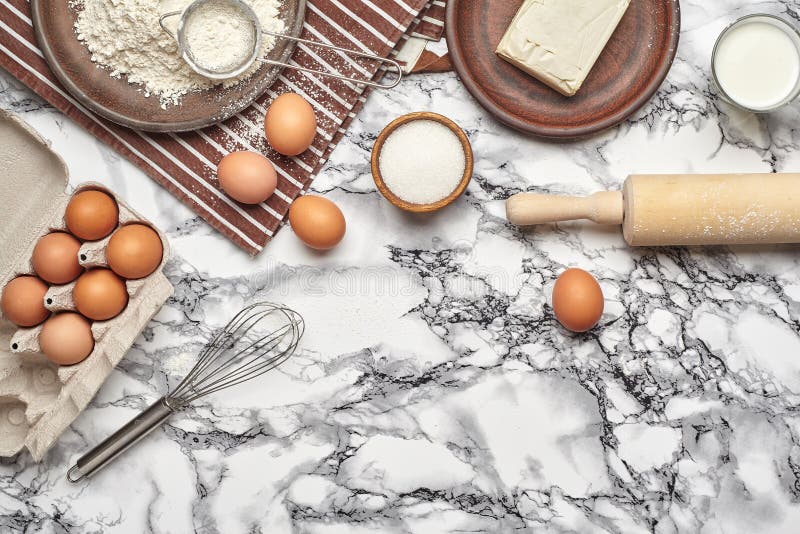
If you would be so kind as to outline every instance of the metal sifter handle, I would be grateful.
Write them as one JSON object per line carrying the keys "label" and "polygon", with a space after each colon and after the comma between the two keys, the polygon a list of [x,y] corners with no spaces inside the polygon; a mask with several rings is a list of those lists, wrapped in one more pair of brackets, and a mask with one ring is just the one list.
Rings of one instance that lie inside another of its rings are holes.
{"label": "metal sifter handle", "polygon": [[159,17],[159,24],[164,32],[171,36],[173,39],[177,39],[177,34],[169,30],[169,29],[165,23],[165,21],[169,18],[182,15],[183,10],[176,10],[178,11],[173,11],[165,13]]}
{"label": "metal sifter handle", "polygon": [[316,41],[273,32],[261,29],[262,33],[315,47],[333,50],[351,56],[369,59],[383,65],[388,64],[393,69],[386,68],[387,72],[392,70],[397,77],[384,84],[361,78],[349,77],[338,72],[323,71],[311,69],[292,64],[256,57],[256,61],[272,65],[281,66],[287,68],[348,81],[356,84],[369,86],[380,89],[391,89],[398,85],[402,79],[403,74],[402,67],[397,61],[377,55],[336,46]]}
{"label": "metal sifter handle", "polygon": [[78,460],[74,466],[68,471],[66,477],[70,482],[75,483],[92,475],[162,424],[175,410],[167,397],[163,397],[156,402]]}
{"label": "metal sifter handle", "polygon": [[[248,63],[246,68],[256,61],[267,64],[310,73],[325,77],[330,77],[354,83],[380,89],[391,89],[399,84],[403,76],[402,67],[398,61],[370,53],[341,47],[313,40],[305,39],[262,29],[259,23],[255,20],[256,27],[264,34],[272,36],[278,39],[284,39],[298,43],[302,43],[308,46],[336,51],[351,58],[364,58],[378,63],[380,69],[384,69],[385,72],[393,72],[395,77],[386,83],[375,82],[369,79],[350,77],[335,71],[316,70],[289,63],[263,58],[253,57]],[[166,20],[172,17],[179,16],[184,17],[187,10],[166,12],[159,17],[159,23],[164,31],[179,42],[179,46],[184,46],[177,33],[170,31],[166,24]],[[184,58],[194,70],[202,75],[216,79],[225,79],[224,73],[217,73],[198,65],[184,55]],[[241,4],[240,0],[234,2]],[[249,7],[246,9],[252,13]]]}

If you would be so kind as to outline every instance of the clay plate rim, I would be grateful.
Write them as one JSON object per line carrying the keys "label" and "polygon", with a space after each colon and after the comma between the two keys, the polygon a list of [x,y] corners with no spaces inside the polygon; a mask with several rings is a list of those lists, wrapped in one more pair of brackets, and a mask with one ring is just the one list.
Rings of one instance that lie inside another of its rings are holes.
{"label": "clay plate rim", "polygon": [[[431,112],[413,112],[399,117],[390,123],[382,130],[373,146],[371,157],[371,170],[374,181],[381,194],[395,206],[403,210],[416,213],[428,213],[437,211],[452,203],[463,194],[471,180],[473,172],[474,158],[470,142],[463,130],[452,120],[442,115]],[[398,128],[403,125],[418,120],[432,120],[445,126],[453,132],[460,140],[465,156],[465,170],[460,182],[454,191],[445,198],[433,203],[425,204],[410,203],[396,196],[388,187],[383,180],[379,167],[380,153],[387,138]]]}

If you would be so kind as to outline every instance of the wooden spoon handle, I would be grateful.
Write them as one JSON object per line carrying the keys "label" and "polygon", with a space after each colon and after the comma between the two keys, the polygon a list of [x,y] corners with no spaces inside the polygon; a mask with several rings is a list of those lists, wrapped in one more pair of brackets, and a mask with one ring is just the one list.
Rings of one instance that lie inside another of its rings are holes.
{"label": "wooden spoon handle", "polygon": [[526,226],[564,221],[587,219],[603,225],[619,225],[623,223],[623,194],[619,191],[599,192],[587,197],[579,197],[523,193],[512,196],[506,202],[507,219],[515,225]]}

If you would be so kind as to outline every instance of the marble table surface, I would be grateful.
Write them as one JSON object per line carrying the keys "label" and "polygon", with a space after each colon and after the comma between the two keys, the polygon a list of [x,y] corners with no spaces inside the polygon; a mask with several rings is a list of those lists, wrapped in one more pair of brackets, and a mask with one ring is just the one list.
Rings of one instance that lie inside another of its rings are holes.
{"label": "marble table surface", "polygon": [[[168,234],[174,253],[166,271],[176,291],[91,403],[39,464],[25,454],[0,460],[0,532],[161,533],[278,533],[631,532],[796,533],[800,519],[800,251],[796,246],[628,249],[617,230],[569,223],[525,233],[504,221],[504,198],[522,190],[581,193],[616,187],[629,173],[797,171],[800,167],[800,106],[760,118],[737,111],[715,99],[707,66],[715,35],[735,17],[759,10],[799,19],[797,2],[683,1],[683,34],[674,68],[653,100],[621,126],[587,141],[554,145],[521,136],[499,125],[475,104],[453,73],[410,77],[396,92],[373,94],[313,188],[339,204],[348,219],[348,234],[341,246],[327,255],[310,252],[286,229],[255,259],[239,251],[143,174],[4,73],[0,73],[0,106],[15,111],[43,133],[69,164],[72,185],[88,179],[104,182]],[[71,485],[63,478],[68,465],[163,393],[186,371],[204,340],[244,304],[260,299],[284,302],[304,314],[309,327],[299,355],[286,366],[256,382],[211,397],[179,415],[86,484]],[[400,113],[431,109],[457,120],[469,134],[477,157],[474,179],[466,195],[442,214],[416,218],[393,209],[376,191],[369,172],[369,151],[379,129]],[[548,297],[557,274],[573,265],[590,271],[600,279],[607,303],[600,327],[584,335],[567,334],[553,318]]]}

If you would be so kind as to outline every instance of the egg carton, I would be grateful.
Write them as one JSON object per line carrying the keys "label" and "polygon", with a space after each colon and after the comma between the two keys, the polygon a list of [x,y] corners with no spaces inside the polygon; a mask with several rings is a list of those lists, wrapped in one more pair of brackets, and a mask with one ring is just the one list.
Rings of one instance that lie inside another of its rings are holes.
{"label": "egg carton", "polygon": [[[88,182],[82,184],[71,194],[64,192],[69,178],[66,165],[38,133],[11,113],[0,110],[0,161],[5,177],[0,182],[0,244],[4,253],[0,256],[0,291],[14,277],[34,273],[31,261],[33,249],[39,238],[53,231],[66,231],[64,213],[70,198],[82,190],[93,189],[112,195],[118,205],[120,226],[134,222],[150,225],[160,236],[164,251],[162,262],[155,272],[142,279],[125,281],[130,301],[121,314],[109,320],[93,322],[91,328],[95,343],[92,353],[80,363],[70,366],[59,366],[49,361],[40,351],[38,339],[42,327],[18,328],[0,314],[0,456],[13,456],[26,447],[36,461],[40,460],[61,434],[87,405],[114,368],[130,348],[136,338],[172,293],[173,288],[162,272],[170,250],[165,237],[111,191],[98,183]],[[74,310],[73,283],[62,285],[51,285],[45,296],[45,307],[53,312]],[[105,254],[109,236],[102,240],[83,243],[79,251],[79,263],[86,268],[107,266]]]}

